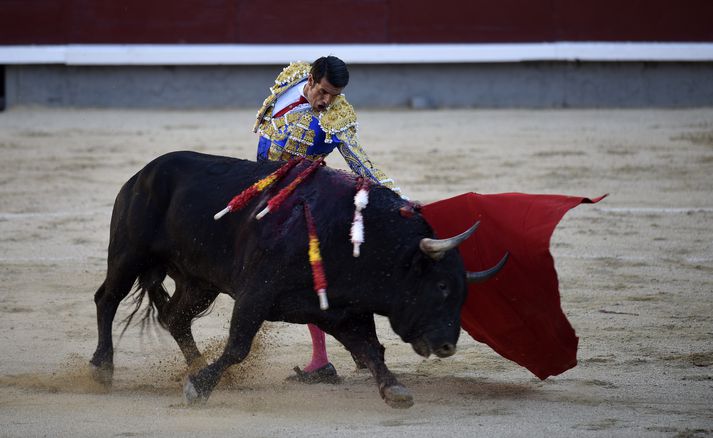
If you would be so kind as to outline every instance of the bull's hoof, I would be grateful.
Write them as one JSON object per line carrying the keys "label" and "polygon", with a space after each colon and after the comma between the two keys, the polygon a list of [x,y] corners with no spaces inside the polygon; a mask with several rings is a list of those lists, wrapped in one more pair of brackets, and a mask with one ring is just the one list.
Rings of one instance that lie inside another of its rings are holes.
{"label": "bull's hoof", "polygon": [[408,390],[404,386],[398,385],[387,387],[385,387],[382,392],[382,396],[387,404],[393,408],[402,409],[410,408],[413,404],[413,398]]}
{"label": "bull's hoof", "polygon": [[91,369],[91,375],[94,381],[100,384],[106,388],[111,388],[113,379],[113,373],[114,369],[113,364],[109,363],[104,363],[98,366],[90,363]]}
{"label": "bull's hoof", "polygon": [[194,384],[190,376],[186,380],[183,390],[184,395],[187,405],[198,405],[207,402],[208,396],[199,391]]}

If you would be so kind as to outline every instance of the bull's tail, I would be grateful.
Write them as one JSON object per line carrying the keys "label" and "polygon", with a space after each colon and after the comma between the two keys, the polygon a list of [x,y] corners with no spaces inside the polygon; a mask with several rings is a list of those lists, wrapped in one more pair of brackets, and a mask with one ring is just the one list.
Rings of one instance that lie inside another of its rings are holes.
{"label": "bull's tail", "polygon": [[139,312],[146,296],[148,297],[148,304],[145,308],[139,322],[141,326],[142,334],[148,326],[154,323],[158,322],[162,327],[167,328],[163,315],[165,306],[170,299],[170,295],[163,285],[163,281],[166,275],[165,269],[155,268],[143,272],[139,275],[136,289],[131,293],[130,297],[132,298],[134,307],[132,311],[121,323],[124,324],[120,337],[124,334],[134,318]]}

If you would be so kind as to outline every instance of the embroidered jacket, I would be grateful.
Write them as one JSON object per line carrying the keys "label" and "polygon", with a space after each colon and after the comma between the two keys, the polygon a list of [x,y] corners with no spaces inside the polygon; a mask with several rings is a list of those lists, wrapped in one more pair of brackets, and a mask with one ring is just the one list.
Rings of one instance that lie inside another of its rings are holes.
{"label": "embroidered jacket", "polygon": [[330,105],[323,112],[317,112],[312,108],[296,109],[278,118],[271,118],[276,100],[290,88],[307,79],[311,67],[309,63],[295,62],[286,67],[278,76],[270,90],[271,94],[266,99],[258,112],[253,131],[259,133],[260,139],[258,145],[258,159],[287,160],[294,156],[301,156],[313,160],[326,156],[337,148],[353,171],[359,175],[399,192],[398,188],[394,187],[392,180],[372,164],[364,150],[359,146],[355,111],[343,95],[336,96]]}

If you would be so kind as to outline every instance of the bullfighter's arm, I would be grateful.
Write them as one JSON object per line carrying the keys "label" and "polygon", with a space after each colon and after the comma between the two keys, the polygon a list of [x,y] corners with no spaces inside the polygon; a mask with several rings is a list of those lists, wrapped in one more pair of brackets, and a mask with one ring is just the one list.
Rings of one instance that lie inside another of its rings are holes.
{"label": "bullfighter's arm", "polygon": [[338,148],[347,163],[354,172],[361,176],[367,177],[373,181],[390,189],[400,194],[400,188],[396,187],[393,180],[387,177],[383,172],[373,165],[366,152],[359,146],[356,126],[334,134],[339,143]]}

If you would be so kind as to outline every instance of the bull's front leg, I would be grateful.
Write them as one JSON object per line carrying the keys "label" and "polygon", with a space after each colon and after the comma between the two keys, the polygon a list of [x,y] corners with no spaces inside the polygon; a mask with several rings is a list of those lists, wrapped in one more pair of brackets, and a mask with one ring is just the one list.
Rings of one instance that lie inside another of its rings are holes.
{"label": "bull's front leg", "polygon": [[410,408],[413,404],[413,398],[407,388],[402,385],[386,366],[384,359],[384,348],[379,342],[376,333],[373,315],[369,314],[351,318],[332,330],[332,335],[338,340],[352,353],[353,357],[365,365],[370,370],[378,385],[381,396],[388,405],[394,408]]}

